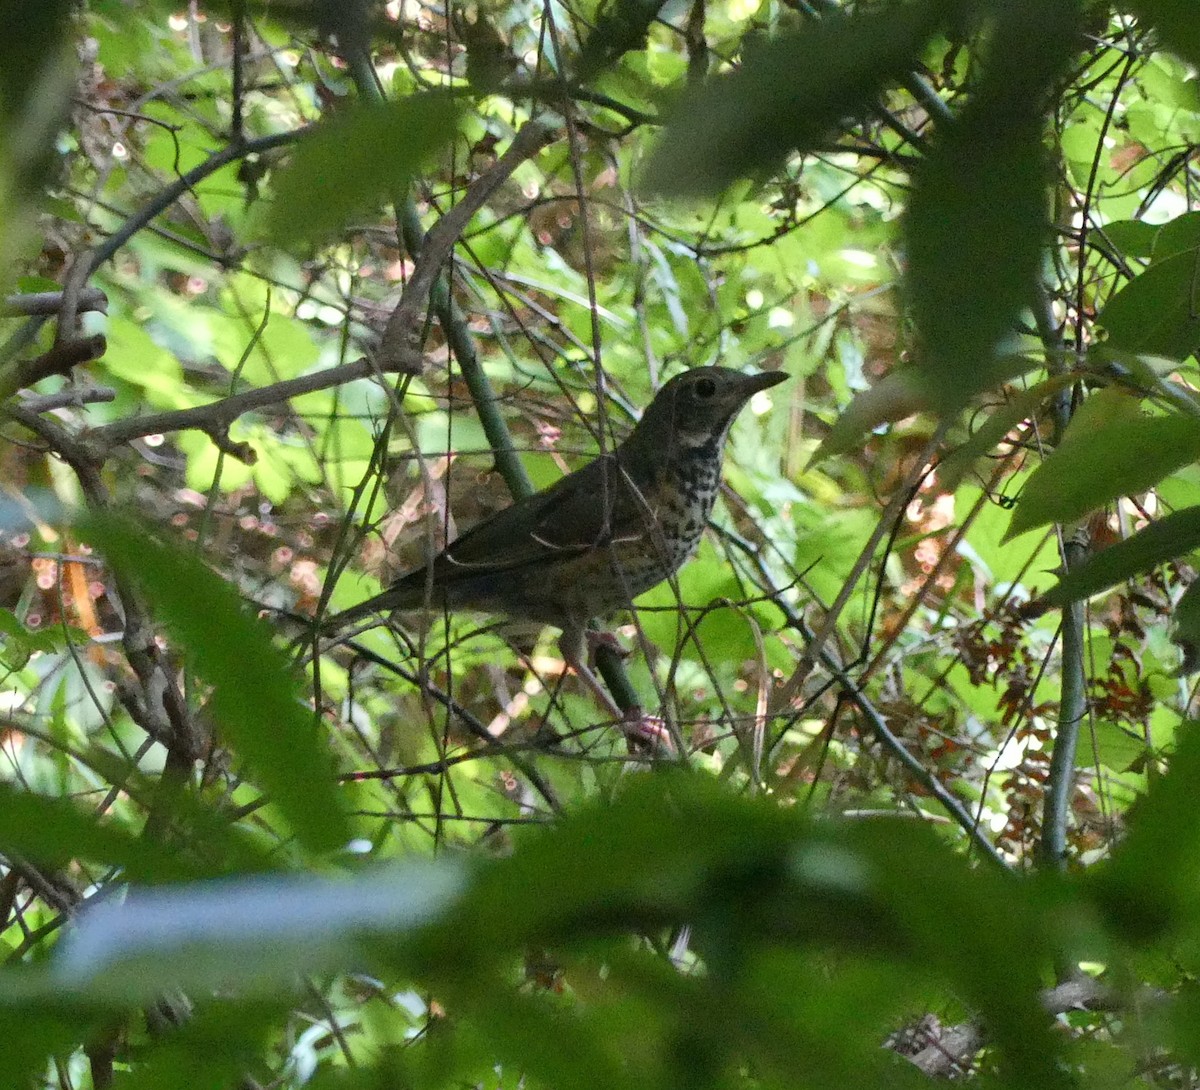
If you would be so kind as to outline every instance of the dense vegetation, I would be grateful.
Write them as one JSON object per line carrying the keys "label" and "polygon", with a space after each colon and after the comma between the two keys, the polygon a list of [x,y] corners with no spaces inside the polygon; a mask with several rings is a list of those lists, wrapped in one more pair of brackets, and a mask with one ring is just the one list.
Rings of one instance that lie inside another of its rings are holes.
{"label": "dense vegetation", "polygon": [[[1190,0],[618,0],[561,4],[290,3],[20,0],[0,41],[0,404],[0,667],[0,1070],[11,1087],[895,1087],[952,1076],[1009,1087],[1194,1087],[1200,1068],[1200,741],[1193,721],[1200,617],[1189,558],[1200,544],[1199,383],[1200,22]],[[562,662],[552,631],[516,632],[479,613],[397,618],[339,642],[315,639],[320,618],[366,598],[450,537],[619,442],[666,379],[696,364],[788,373],[736,420],[714,521],[695,560],[611,622],[629,657],[601,651],[600,670],[618,705],[660,716],[679,753],[633,746]]]}

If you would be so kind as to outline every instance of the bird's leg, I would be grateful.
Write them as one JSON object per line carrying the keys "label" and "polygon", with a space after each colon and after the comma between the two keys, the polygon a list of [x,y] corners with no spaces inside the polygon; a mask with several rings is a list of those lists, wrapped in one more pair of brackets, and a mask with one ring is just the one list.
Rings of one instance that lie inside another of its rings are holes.
{"label": "bird's leg", "polygon": [[601,649],[607,649],[623,660],[629,658],[632,652],[621,644],[617,637],[606,631],[598,631],[594,629],[585,629],[583,636],[587,651],[587,661],[590,668],[595,669],[597,662],[597,656]]}
{"label": "bird's leg", "polygon": [[647,715],[637,703],[622,709],[594,673],[595,653],[602,646],[620,653],[622,649],[613,635],[580,628],[565,629],[559,641],[559,647],[565,661],[581,679],[618,723],[630,741],[648,745],[654,750],[674,754],[675,747],[663,721],[657,717]]}

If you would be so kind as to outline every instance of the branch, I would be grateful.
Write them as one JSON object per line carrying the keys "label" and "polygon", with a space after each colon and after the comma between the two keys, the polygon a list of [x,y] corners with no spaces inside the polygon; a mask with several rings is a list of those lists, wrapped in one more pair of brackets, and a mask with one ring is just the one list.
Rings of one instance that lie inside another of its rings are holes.
{"label": "branch", "polygon": [[[192,719],[185,699],[176,681],[176,673],[156,641],[147,610],[134,586],[119,573],[112,573],[116,596],[124,614],[123,648],[140,689],[136,701],[125,703],[132,717],[149,737],[162,744],[168,751],[168,764],[181,768],[189,766],[203,750],[203,732]],[[110,505],[92,450],[53,421],[10,403],[2,411],[47,443],[48,447],[68,464],[77,477],[85,501],[92,510],[105,510]]]}
{"label": "branch", "polygon": [[835,679],[845,696],[859,711],[880,743],[940,804],[950,817],[967,835],[975,847],[987,858],[1006,870],[1008,865],[998,850],[980,831],[978,822],[953,793],[910,752],[899,738],[892,732],[883,716],[865,694],[837,663],[828,650],[821,649],[817,660]]}
{"label": "branch", "polygon": [[[84,283],[131,238],[184,194],[206,178],[237,159],[295,142],[311,130],[312,126],[303,127],[261,138],[231,144],[180,177],[135,212],[111,235],[88,255],[77,262],[80,284]],[[48,316],[38,312],[0,348],[0,360],[8,359],[32,341]],[[0,367],[0,401],[5,400],[24,384],[15,380],[14,364],[6,363]],[[80,292],[80,306],[85,293]],[[76,275],[73,266],[72,279]]]}
{"label": "branch", "polygon": [[[918,1042],[927,1042],[916,1052],[906,1056],[924,1074],[931,1077],[949,1077],[961,1072],[974,1055],[986,1042],[986,1035],[981,1025],[974,1021],[943,1027],[934,1020],[933,1024],[918,1030]],[[1109,989],[1091,977],[1080,976],[1042,992],[1038,999],[1047,1015],[1055,1016],[1074,1010],[1119,1010],[1121,1005]]]}
{"label": "branch", "polygon": [[0,390],[0,398],[6,398],[20,388],[32,386],[43,379],[55,375],[68,376],[74,368],[91,360],[100,358],[106,350],[107,343],[103,334],[58,343],[46,353],[32,359],[17,361],[10,372],[10,377],[14,385],[12,390]]}
{"label": "branch", "polygon": [[216,441],[238,417],[259,408],[377,374],[380,369],[365,357],[356,361],[277,383],[243,392],[206,405],[184,410],[167,411],[120,420],[88,431],[84,438],[93,451],[101,456],[113,447],[137,438],[194,428],[204,431]]}
{"label": "branch", "polygon": [[[51,316],[58,313],[62,305],[65,292],[60,291],[13,295],[6,297],[0,305],[0,316]],[[81,293],[76,304],[76,311],[81,312],[93,311],[107,314],[107,295],[99,288],[90,288]]]}
{"label": "branch", "polygon": [[535,119],[526,123],[517,133],[504,155],[470,185],[462,199],[427,232],[414,255],[416,259],[415,269],[384,331],[378,357],[383,369],[418,375],[422,371],[421,334],[422,318],[435,283],[443,266],[473,216],[520,165],[535,154],[552,138],[553,130],[546,122]]}
{"label": "branch", "polygon": [[69,385],[63,389],[50,394],[25,397],[21,398],[17,404],[28,413],[40,414],[67,407],[80,407],[87,404],[106,403],[114,401],[117,393],[112,387],[100,386]]}

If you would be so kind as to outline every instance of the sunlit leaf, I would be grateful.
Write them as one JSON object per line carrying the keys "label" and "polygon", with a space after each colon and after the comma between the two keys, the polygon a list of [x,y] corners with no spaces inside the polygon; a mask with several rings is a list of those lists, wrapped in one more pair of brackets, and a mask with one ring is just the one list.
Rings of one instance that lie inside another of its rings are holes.
{"label": "sunlit leaf", "polygon": [[[1159,564],[1179,557],[1200,548],[1200,509],[1195,507],[1166,515],[1127,539],[1092,555],[1086,562],[1067,573],[1040,601],[1049,606],[1061,606],[1071,601],[1090,596],[1147,571]],[[1184,624],[1177,612],[1176,625]]]}
{"label": "sunlit leaf", "polygon": [[147,1001],[168,987],[190,990],[232,989],[246,994],[286,987],[301,973],[351,967],[365,937],[399,936],[425,924],[445,910],[464,886],[464,872],[460,864],[449,859],[351,879],[280,875],[133,891],[122,903],[105,903],[85,914],[55,963],[54,978],[59,988],[121,1004]]}
{"label": "sunlit leaf", "polygon": [[919,411],[930,409],[931,401],[916,369],[910,367],[895,370],[868,389],[856,394],[850,404],[838,417],[812,458],[813,463],[861,447],[869,433],[881,424],[896,422]]}
{"label": "sunlit leaf", "polygon": [[1071,522],[1116,499],[1146,491],[1175,470],[1200,457],[1200,418],[1182,415],[1103,419],[1097,414],[1081,413],[1072,421],[1059,447],[1038,467],[1023,488],[1007,535],[1008,539],[1045,524]]}

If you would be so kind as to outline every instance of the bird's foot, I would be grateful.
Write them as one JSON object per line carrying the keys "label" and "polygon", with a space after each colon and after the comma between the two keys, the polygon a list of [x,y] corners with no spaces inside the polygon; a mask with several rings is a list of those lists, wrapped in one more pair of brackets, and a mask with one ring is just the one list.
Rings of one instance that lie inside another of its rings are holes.
{"label": "bird's foot", "polygon": [[634,706],[623,712],[620,721],[622,729],[632,749],[673,757],[677,755],[676,747],[664,719],[645,713],[640,706]]}

